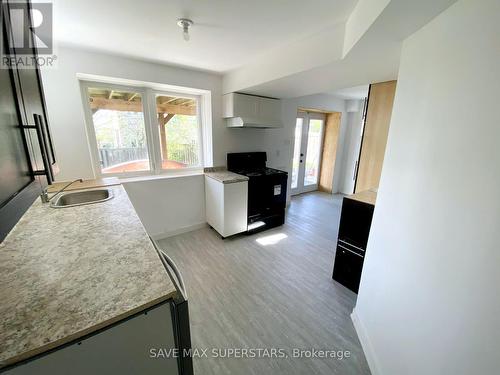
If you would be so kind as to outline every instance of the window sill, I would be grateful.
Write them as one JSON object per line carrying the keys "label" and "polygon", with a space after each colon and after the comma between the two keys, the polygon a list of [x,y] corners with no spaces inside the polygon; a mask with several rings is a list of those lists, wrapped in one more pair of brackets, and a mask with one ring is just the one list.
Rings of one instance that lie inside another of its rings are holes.
{"label": "window sill", "polygon": [[147,181],[178,178],[189,177],[204,175],[203,168],[198,170],[192,170],[183,172],[167,173],[152,175],[146,175],[131,177],[118,177],[119,181],[123,184],[123,183],[127,183]]}

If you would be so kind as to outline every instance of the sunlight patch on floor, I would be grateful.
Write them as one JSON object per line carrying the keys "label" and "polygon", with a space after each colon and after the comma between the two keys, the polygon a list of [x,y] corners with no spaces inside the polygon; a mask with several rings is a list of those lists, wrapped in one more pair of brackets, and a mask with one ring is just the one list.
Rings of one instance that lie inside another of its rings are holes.
{"label": "sunlight patch on floor", "polygon": [[276,234],[269,235],[261,237],[260,237],[256,239],[256,242],[264,246],[273,245],[288,237],[286,234],[282,233],[278,233]]}

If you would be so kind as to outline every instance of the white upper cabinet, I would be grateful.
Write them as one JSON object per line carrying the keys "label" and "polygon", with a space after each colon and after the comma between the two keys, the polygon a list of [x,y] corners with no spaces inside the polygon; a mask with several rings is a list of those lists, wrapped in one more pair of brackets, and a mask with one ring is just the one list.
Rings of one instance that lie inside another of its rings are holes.
{"label": "white upper cabinet", "polygon": [[258,101],[258,97],[248,95],[234,94],[229,94],[225,96],[228,96],[232,98],[232,107],[228,107],[228,117],[258,117],[258,109],[259,105]]}
{"label": "white upper cabinet", "polygon": [[266,128],[275,128],[282,127],[281,114],[281,100],[237,93],[230,93],[223,96],[223,118],[225,118],[228,127],[243,127]]}

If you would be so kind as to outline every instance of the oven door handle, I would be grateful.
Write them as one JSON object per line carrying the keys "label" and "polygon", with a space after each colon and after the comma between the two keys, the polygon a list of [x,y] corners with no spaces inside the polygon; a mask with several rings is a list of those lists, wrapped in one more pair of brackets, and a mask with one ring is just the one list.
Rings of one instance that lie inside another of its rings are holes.
{"label": "oven door handle", "polygon": [[[173,260],[161,249],[157,245],[155,241],[150,237],[152,243],[159,256],[162,263],[179,293],[179,297],[177,300],[178,303],[187,301],[188,297],[183,278],[177,266]],[[172,278],[172,272],[176,276]]]}

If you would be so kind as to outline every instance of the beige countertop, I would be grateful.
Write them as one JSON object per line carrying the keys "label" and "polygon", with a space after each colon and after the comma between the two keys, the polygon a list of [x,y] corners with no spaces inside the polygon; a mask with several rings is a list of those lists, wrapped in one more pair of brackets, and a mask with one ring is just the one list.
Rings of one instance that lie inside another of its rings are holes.
{"label": "beige countertop", "polygon": [[373,205],[375,205],[377,196],[377,192],[376,192],[372,190],[368,190],[360,192],[359,192],[355,194],[347,196],[347,198],[355,200]]}
{"label": "beige countertop", "polygon": [[222,167],[216,167],[214,168],[205,168],[205,175],[216,180],[225,184],[241,182],[250,180],[247,176],[242,175],[231,172]]}
{"label": "beige countertop", "polygon": [[110,187],[115,197],[109,201],[81,206],[55,209],[37,199],[0,246],[0,367],[15,363],[83,336],[160,302],[175,297],[176,291],[144,229],[123,187],[119,185]]}
{"label": "beige countertop", "polygon": [[[121,185],[120,180],[116,177],[107,177],[103,178],[89,180],[85,180],[82,182],[76,182],[71,184],[65,191],[68,191],[85,189],[117,185]],[[48,193],[55,193],[66,185],[72,181],[67,181],[63,182],[56,182],[48,187]]]}

